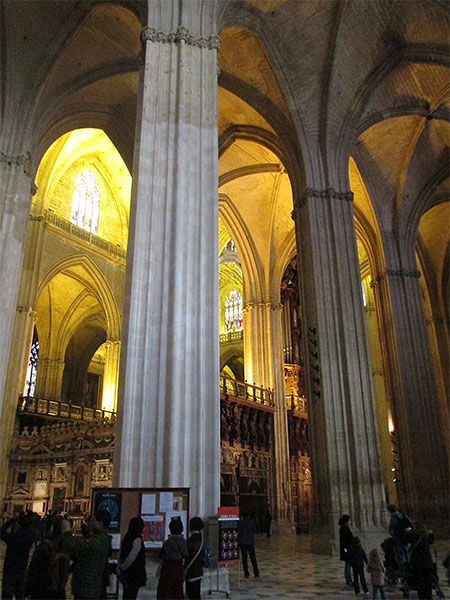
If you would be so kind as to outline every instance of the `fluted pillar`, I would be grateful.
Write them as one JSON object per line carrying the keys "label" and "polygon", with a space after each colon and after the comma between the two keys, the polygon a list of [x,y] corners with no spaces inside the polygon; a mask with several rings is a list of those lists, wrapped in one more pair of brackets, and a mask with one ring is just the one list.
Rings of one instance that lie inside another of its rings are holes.
{"label": "fluted pillar", "polygon": [[[386,382],[383,367],[383,361],[380,342],[377,315],[372,290],[367,293],[368,300],[365,309],[366,323],[372,373],[372,381],[376,406],[376,414],[384,485],[387,492],[386,499],[389,503],[396,504],[398,500],[397,495],[397,490],[396,473],[392,471],[394,464],[389,427],[391,418],[391,413],[389,399],[386,392]],[[371,288],[375,287],[372,281]]]}
{"label": "fluted pillar", "polygon": [[267,388],[272,388],[272,374],[270,341],[270,314],[271,304],[264,302],[253,302],[249,301],[243,309],[243,329],[244,351],[244,367],[245,379],[249,384]]}
{"label": "fluted pillar", "polygon": [[383,318],[387,364],[391,388],[391,404],[399,461],[399,498],[401,505],[418,519],[423,518],[426,523],[443,532],[448,525],[448,456],[445,438],[440,402],[435,382],[426,321],[419,279],[419,270],[411,269],[389,269],[377,276],[376,296]]}
{"label": "fluted pillar", "polygon": [[14,323],[13,339],[17,342],[12,344],[5,389],[5,400],[2,413],[0,443],[0,498],[2,497],[7,483],[9,448],[14,426],[18,399],[23,393],[33,336],[36,313],[28,306],[18,306]]}
{"label": "fluted pillar", "polygon": [[117,411],[117,406],[118,382],[119,378],[120,352],[121,343],[118,341],[107,340],[104,345],[105,347],[105,359],[103,379],[102,406],[102,410]]}
{"label": "fluted pillar", "polygon": [[[438,315],[426,319],[431,349],[431,353],[435,371],[437,388],[440,401],[442,419],[444,431],[450,432],[450,418],[449,409],[450,387],[450,379],[449,375],[450,369],[450,343],[448,319],[445,315]],[[446,435],[444,439],[447,445],[447,451],[450,452],[450,436]]]}
{"label": "fluted pillar", "polygon": [[163,11],[150,9],[159,2],[150,2],[149,17],[165,19],[143,30],[144,54],[138,111],[127,267],[114,468],[114,483],[123,486],[191,487],[190,513],[208,516],[216,513],[220,500],[220,438],[218,288],[218,144],[217,121],[217,57],[218,37],[208,12],[214,2],[166,0]]}
{"label": "fluted pillar", "polygon": [[283,307],[280,303],[276,305],[270,305],[270,342],[272,371],[273,375],[271,387],[273,387],[276,412],[274,416],[274,427],[276,474],[277,516],[280,526],[286,524],[293,528],[293,515],[291,511],[292,504],[290,478],[289,442],[284,370],[282,327]]}
{"label": "fluted pillar", "polygon": [[275,493],[277,504],[274,511],[277,522],[276,526],[283,529],[290,521],[291,494],[287,413],[285,391],[282,328],[282,305],[269,302],[249,302],[244,309],[244,344],[245,376],[248,382],[262,387],[273,389],[276,412],[274,416],[275,466]]}
{"label": "fluted pillar", "polygon": [[7,153],[0,150],[0,279],[3,283],[0,287],[0,329],[1,333],[0,342],[0,412],[3,405],[5,383],[13,329],[23,257],[25,232],[30,204],[30,194],[31,184],[30,171],[31,167],[29,154],[24,153],[20,154]]}
{"label": "fluted pillar", "polygon": [[311,437],[311,451],[314,511],[313,516],[313,550],[330,551],[338,547],[337,522],[340,514],[346,512],[352,516],[355,531],[362,534],[367,544],[380,543],[385,532],[384,525],[385,505],[369,358],[368,354],[356,241],[352,209],[353,194],[349,192],[337,192],[331,188],[321,191],[307,189],[302,197],[295,198],[293,217],[296,227],[298,249],[303,331],[305,340],[305,370]]}

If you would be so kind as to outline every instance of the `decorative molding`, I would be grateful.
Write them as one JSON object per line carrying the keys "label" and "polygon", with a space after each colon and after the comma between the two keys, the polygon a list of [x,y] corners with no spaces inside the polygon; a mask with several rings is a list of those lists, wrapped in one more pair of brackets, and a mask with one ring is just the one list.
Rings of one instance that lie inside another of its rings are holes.
{"label": "decorative molding", "polygon": [[31,178],[31,153],[27,152],[23,154],[15,156],[10,156],[0,150],[0,164],[2,163],[12,167],[17,167],[22,168],[25,175]]}
{"label": "decorative molding", "polygon": [[354,196],[353,191],[338,192],[332,188],[328,188],[324,190],[315,190],[311,188],[306,188],[302,196],[294,198],[294,209],[291,214],[292,219],[295,221],[296,210],[305,206],[308,200],[316,199],[327,200],[342,200],[350,202],[353,202]]}
{"label": "decorative molding", "polygon": [[176,32],[166,33],[147,26],[141,32],[141,41],[144,42],[175,43],[179,43],[183,42],[188,45],[195,46],[201,48],[214,49],[218,49],[220,45],[220,38],[217,36],[211,36],[208,38],[197,38],[190,34],[188,29],[182,26],[178,27]]}
{"label": "decorative molding", "polygon": [[243,312],[245,313],[257,307],[270,309],[276,311],[280,311],[283,309],[283,305],[281,303],[261,302],[248,302],[243,308]]}
{"label": "decorative molding", "polygon": [[394,277],[399,278],[412,278],[419,279],[421,276],[420,271],[416,269],[386,269],[384,273],[378,275],[370,282],[370,286],[373,290],[378,284],[378,283],[386,279]]}

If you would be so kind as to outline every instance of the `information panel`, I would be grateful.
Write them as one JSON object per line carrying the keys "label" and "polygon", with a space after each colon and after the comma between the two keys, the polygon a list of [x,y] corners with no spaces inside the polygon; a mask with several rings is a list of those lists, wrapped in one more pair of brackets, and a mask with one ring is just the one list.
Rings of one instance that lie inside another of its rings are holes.
{"label": "information panel", "polygon": [[218,565],[233,564],[239,561],[239,507],[218,507]]}

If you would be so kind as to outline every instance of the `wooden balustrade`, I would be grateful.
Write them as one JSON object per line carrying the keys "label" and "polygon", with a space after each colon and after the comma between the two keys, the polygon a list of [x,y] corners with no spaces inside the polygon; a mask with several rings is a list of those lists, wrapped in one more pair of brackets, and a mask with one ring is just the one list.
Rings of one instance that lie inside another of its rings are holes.
{"label": "wooden balustrade", "polygon": [[225,376],[220,376],[221,384],[221,392],[227,396],[231,396],[235,398],[274,408],[274,395],[272,390],[267,389],[249,384],[245,382],[241,382]]}
{"label": "wooden balustrade", "polygon": [[116,412],[100,409],[96,409],[89,407],[80,406],[58,401],[26,396],[20,396],[17,410],[19,414],[26,414],[44,417],[52,417],[62,419],[67,419],[81,421],[96,421],[115,420]]}

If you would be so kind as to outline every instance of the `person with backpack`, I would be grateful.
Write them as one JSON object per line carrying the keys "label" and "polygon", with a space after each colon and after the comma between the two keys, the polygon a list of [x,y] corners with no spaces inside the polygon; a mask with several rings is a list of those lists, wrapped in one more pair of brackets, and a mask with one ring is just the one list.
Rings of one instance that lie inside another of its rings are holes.
{"label": "person with backpack", "polygon": [[394,541],[394,549],[396,561],[401,572],[403,570],[408,561],[408,547],[412,539],[414,528],[412,521],[406,514],[400,512],[395,505],[392,504],[388,506],[388,510],[391,516],[388,529],[389,533]]}
{"label": "person with backpack", "polygon": [[145,552],[142,534],[144,527],[144,520],[140,517],[132,517],[129,523],[128,530],[124,537],[121,545],[119,567],[120,573],[119,578],[123,588],[123,594],[122,598],[125,600],[136,600],[139,588],[146,585],[147,577],[145,563]]}
{"label": "person with backpack", "polygon": [[25,596],[33,600],[65,600],[66,596],[66,585],[68,578],[70,560],[68,554],[61,551],[62,541],[61,526],[63,518],[57,515],[51,522],[47,521],[43,540],[37,545],[27,570],[25,582]]}
{"label": "person with backpack", "polygon": [[203,551],[204,547],[203,538],[203,531],[204,525],[203,520],[199,517],[193,517],[190,521],[189,525],[190,529],[190,536],[187,541],[188,556],[185,562],[185,569],[186,591],[189,600],[197,600],[201,598],[201,582],[203,575]]}

